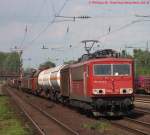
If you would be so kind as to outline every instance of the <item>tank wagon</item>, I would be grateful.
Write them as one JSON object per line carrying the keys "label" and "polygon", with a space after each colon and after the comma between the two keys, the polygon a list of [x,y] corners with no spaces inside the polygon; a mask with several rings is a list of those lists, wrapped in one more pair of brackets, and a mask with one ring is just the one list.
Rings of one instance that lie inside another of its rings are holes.
{"label": "tank wagon", "polygon": [[60,95],[61,84],[60,83],[60,72],[63,68],[66,65],[61,65],[57,67],[44,70],[43,71],[39,73],[38,78],[38,86],[41,92],[44,91],[45,91],[46,95],[50,95],[48,96],[53,100],[57,101]]}
{"label": "tank wagon", "polygon": [[[39,95],[43,94],[52,100],[61,102],[64,104],[68,104],[85,110],[89,112],[90,111],[95,115],[99,115],[108,116],[106,115],[116,116],[125,115],[129,113],[134,107],[133,100],[134,102],[134,90],[133,92],[134,84],[134,69],[133,60],[131,59],[116,57],[108,55],[103,56],[106,53],[100,53],[96,52],[93,56],[91,55],[89,58],[83,59],[73,64],[63,65],[56,67],[35,72],[31,77],[27,78],[23,78],[21,82],[21,87],[31,92]],[[108,52],[113,52],[109,50]]]}

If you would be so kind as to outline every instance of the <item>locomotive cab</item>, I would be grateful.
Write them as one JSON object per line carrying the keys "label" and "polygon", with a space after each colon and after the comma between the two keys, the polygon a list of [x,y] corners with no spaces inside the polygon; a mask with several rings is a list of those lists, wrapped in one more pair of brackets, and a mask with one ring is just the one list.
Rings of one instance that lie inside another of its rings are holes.
{"label": "locomotive cab", "polygon": [[113,114],[114,111],[116,115],[116,111],[120,113],[125,113],[130,110],[133,109],[133,104],[134,96],[133,92],[134,80],[133,66],[133,62],[131,59],[111,58],[105,58],[97,60],[96,60],[89,65],[90,69],[89,74],[88,85],[89,83],[89,93],[93,100],[95,107],[96,108],[101,111]]}

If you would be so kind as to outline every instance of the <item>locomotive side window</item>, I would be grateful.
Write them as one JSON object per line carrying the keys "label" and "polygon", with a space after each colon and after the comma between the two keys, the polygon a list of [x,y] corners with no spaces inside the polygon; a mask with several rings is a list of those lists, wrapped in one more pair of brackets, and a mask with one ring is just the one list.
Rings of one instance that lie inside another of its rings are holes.
{"label": "locomotive side window", "polygon": [[98,65],[94,65],[94,75],[111,75],[111,65],[109,64],[103,65],[105,64],[101,65],[100,64]]}
{"label": "locomotive side window", "polygon": [[82,67],[73,68],[71,72],[72,76],[72,80],[77,81],[83,80],[84,66],[80,66]]}
{"label": "locomotive side window", "polygon": [[117,76],[120,75],[130,75],[130,65],[128,64],[114,64],[113,67],[113,75]]}

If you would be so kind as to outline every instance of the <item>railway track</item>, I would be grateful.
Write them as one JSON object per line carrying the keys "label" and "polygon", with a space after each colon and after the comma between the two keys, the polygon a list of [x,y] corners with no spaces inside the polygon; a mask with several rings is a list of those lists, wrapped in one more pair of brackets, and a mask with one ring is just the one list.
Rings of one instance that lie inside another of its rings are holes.
{"label": "railway track", "polygon": [[122,120],[115,121],[111,121],[112,124],[118,127],[133,133],[137,135],[149,135],[150,131],[150,123],[148,123],[141,121],[129,118],[125,117],[127,118],[125,118]]}
{"label": "railway track", "polygon": [[[148,132],[147,129],[150,129],[150,125],[150,124],[145,122],[132,119],[128,118],[126,118],[122,120],[112,121],[111,120],[112,125],[118,126],[117,127],[132,133],[134,133],[138,135],[149,135],[150,130]],[[32,102],[24,101],[25,102],[30,106],[39,112],[43,115],[48,119],[51,119],[54,123],[56,122],[58,126],[59,126],[63,129],[65,130],[65,135],[71,134],[75,135],[79,135],[80,134],[70,128],[66,125],[61,122],[49,114],[45,111],[44,111],[36,105],[31,103]],[[26,116],[30,119],[39,132],[39,133],[43,135],[47,135],[48,133],[45,129],[38,124],[28,113],[28,111],[27,113],[24,107],[23,107],[25,115],[26,114],[27,114]],[[11,95],[11,97],[17,96],[18,97],[19,97],[19,93],[18,95],[17,92],[12,91],[14,92],[9,91]],[[137,126],[142,126],[142,130],[140,127],[138,128],[134,128],[131,126],[127,126],[131,124],[136,124]],[[125,124],[125,122],[127,123],[128,121],[128,124]],[[60,134],[63,135],[63,134],[64,133]],[[143,110],[145,109],[140,109]]]}
{"label": "railway track", "polygon": [[150,99],[150,95],[137,94],[135,94],[135,97],[140,98]]}
{"label": "railway track", "polygon": [[150,127],[150,123],[145,122],[134,119],[126,117],[124,119],[128,121],[134,122],[135,123],[140,124],[144,126]]}
{"label": "railway track", "polygon": [[[143,104],[142,108],[141,106],[137,106],[135,107],[135,111],[145,113],[146,114],[150,114],[150,107],[149,109],[147,105],[150,105],[150,96],[146,95],[147,96],[143,95],[136,95],[135,98],[135,102],[139,103],[143,103]],[[145,106],[146,106],[146,107],[145,108]]]}
{"label": "railway track", "polygon": [[79,133],[78,133],[72,129],[71,128],[60,121],[58,120],[57,119],[46,112],[42,110],[42,109],[37,106],[30,103],[29,103],[32,107],[39,111],[45,116],[49,119],[53,120],[53,121],[66,130],[67,130],[73,135],[79,135]]}
{"label": "railway track", "polygon": [[[63,123],[52,116],[37,106],[31,103],[24,99],[20,98],[20,97],[17,93],[13,91],[13,92],[7,89],[8,94],[9,94],[21,109],[27,117],[33,124],[41,135],[49,135],[47,134],[56,135],[79,135],[79,133],[75,131],[68,126]],[[41,122],[37,121],[34,116],[33,114],[36,114],[37,116],[37,118],[39,118]]]}
{"label": "railway track", "polygon": [[146,103],[150,103],[150,99],[146,98],[135,98],[136,103],[137,102]]}
{"label": "railway track", "polygon": [[136,107],[134,110],[138,112],[145,113],[146,114],[150,114],[150,109],[148,108],[140,107]]}

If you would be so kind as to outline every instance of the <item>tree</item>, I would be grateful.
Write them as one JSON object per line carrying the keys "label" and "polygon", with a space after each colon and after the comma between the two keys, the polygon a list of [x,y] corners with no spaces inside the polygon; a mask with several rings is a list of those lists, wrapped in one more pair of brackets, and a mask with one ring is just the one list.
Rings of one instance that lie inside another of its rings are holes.
{"label": "tree", "polygon": [[17,74],[19,73],[20,63],[20,57],[18,53],[17,52],[13,52],[9,53],[0,52],[0,70],[1,74],[11,74],[9,73],[14,74],[12,73]]}
{"label": "tree", "polygon": [[50,61],[47,61],[39,65],[39,69],[43,69],[55,67],[56,66],[55,63],[54,63]]}
{"label": "tree", "polygon": [[8,54],[5,60],[4,65],[4,66],[7,71],[12,72],[19,73],[20,63],[20,61],[19,54],[15,52]]}
{"label": "tree", "polygon": [[150,75],[150,67],[149,69],[150,65],[150,52],[146,50],[147,51],[144,51],[140,49],[134,49],[133,53],[134,51],[134,55],[136,70],[136,75]]}

